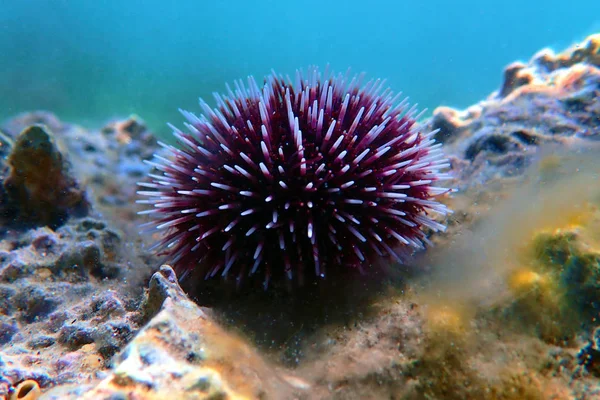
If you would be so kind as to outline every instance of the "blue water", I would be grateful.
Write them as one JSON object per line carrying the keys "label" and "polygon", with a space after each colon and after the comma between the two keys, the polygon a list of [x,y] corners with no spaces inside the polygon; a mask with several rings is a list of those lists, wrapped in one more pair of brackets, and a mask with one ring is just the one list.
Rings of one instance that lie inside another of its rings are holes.
{"label": "blue water", "polygon": [[209,98],[212,91],[222,91],[225,82],[252,74],[261,78],[273,68],[284,73],[293,73],[295,68],[329,63],[336,70],[366,71],[368,76],[386,78],[395,91],[402,91],[421,106],[432,109],[441,104],[464,108],[486,96],[500,85],[503,67],[517,58],[526,60],[542,47],[563,48],[600,29],[600,2],[594,0],[577,2],[552,0],[538,1],[506,0],[497,2],[464,0],[460,1],[333,1],[315,0],[293,1],[274,0],[205,2],[186,0],[172,1],[2,0],[0,8],[0,119],[26,110],[46,109],[54,112],[62,119],[96,125],[111,117],[137,113],[159,132],[164,134],[166,121],[180,123],[177,107],[196,109],[198,96]]}

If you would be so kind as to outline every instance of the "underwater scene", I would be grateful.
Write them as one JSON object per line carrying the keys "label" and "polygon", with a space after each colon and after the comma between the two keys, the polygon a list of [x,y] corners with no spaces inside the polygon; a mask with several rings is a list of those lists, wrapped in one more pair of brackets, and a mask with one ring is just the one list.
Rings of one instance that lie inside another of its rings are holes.
{"label": "underwater scene", "polygon": [[600,399],[600,3],[596,1],[412,2],[300,2],[261,0],[255,2],[7,0],[0,2],[0,283],[0,400],[130,400],[491,399],[495,400]]}

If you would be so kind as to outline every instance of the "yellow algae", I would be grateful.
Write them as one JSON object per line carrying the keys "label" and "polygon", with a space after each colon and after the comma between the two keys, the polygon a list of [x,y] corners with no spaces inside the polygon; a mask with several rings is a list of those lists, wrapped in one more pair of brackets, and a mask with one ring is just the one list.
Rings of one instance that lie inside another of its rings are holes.
{"label": "yellow algae", "polygon": [[539,231],[525,246],[525,251],[521,256],[527,267],[513,270],[506,280],[515,297],[505,305],[508,317],[534,328],[541,339],[554,343],[570,341],[579,329],[591,322],[595,314],[593,304],[598,301],[598,279],[600,272],[598,262],[600,254],[588,251],[583,245],[578,230],[558,228],[552,231]]}
{"label": "yellow algae", "polygon": [[499,382],[489,387],[489,393],[488,398],[496,400],[540,400],[546,398],[551,398],[543,395],[544,386],[538,376],[531,372],[525,371],[513,371],[509,369],[502,371]]}
{"label": "yellow algae", "polygon": [[550,177],[554,175],[559,169],[562,164],[562,159],[559,155],[553,154],[549,154],[541,159],[538,163],[538,167],[540,176],[543,177],[547,175]]}
{"label": "yellow algae", "polygon": [[[455,195],[455,214],[477,223],[457,225],[450,246],[432,248],[421,263],[432,271],[415,286],[422,288],[413,300],[423,306],[424,354],[413,372],[419,378],[418,389],[427,398],[450,398],[545,399],[548,381],[541,375],[523,372],[519,363],[507,362],[505,372],[481,371],[476,363],[486,359],[481,354],[490,348],[479,334],[487,326],[498,327],[502,334],[530,337],[560,346],[571,343],[597,312],[592,308],[600,299],[600,253],[596,251],[600,242],[600,195],[598,149],[564,154],[553,149],[549,152],[541,151],[538,163],[531,167],[519,187],[497,187],[497,193],[491,189],[476,198],[469,198],[469,193]],[[486,378],[488,374],[496,375],[494,379]],[[468,218],[477,212],[477,218]]]}
{"label": "yellow algae", "polygon": [[[567,154],[553,148],[549,150],[541,150],[537,161],[525,175],[521,185],[508,191],[502,189],[495,197],[506,199],[495,203],[492,210],[482,215],[472,229],[458,227],[451,246],[431,250],[422,261],[433,271],[424,280],[418,303],[432,306],[427,319],[430,328],[453,330],[453,326],[466,326],[462,308],[474,309],[477,314],[500,320],[505,325],[532,332],[545,340],[557,343],[567,341],[590,320],[593,313],[591,304],[600,301],[600,254],[597,250],[600,246],[600,181],[600,165],[597,161],[600,148],[584,149],[570,149]],[[467,213],[485,208],[485,196],[470,201],[478,203],[470,207],[467,193],[461,203]]]}
{"label": "yellow algae", "polygon": [[531,290],[533,288],[543,284],[546,282],[546,278],[538,273],[534,271],[529,268],[524,268],[522,269],[518,269],[509,274],[508,280],[510,288],[516,292],[522,292]]}
{"label": "yellow algae", "polygon": [[467,307],[462,304],[428,304],[425,314],[425,321],[430,331],[439,332],[453,333],[455,334],[464,333],[472,316]]}

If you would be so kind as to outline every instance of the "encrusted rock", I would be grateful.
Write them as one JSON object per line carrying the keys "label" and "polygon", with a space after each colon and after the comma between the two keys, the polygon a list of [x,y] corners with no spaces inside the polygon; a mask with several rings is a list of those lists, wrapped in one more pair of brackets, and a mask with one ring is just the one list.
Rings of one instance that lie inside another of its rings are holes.
{"label": "encrusted rock", "polygon": [[260,357],[247,343],[221,327],[212,318],[209,311],[201,308],[187,298],[178,284],[174,271],[168,266],[163,266],[152,278],[144,307],[147,315],[155,314],[147,324],[114,360],[115,368],[97,387],[79,398],[83,399],[118,398],[125,395],[141,399],[175,398],[180,399],[255,399],[276,399],[293,398],[294,387],[283,376]]}
{"label": "encrusted rock", "polygon": [[[46,223],[38,218],[25,220],[15,196],[32,194],[12,189],[1,193],[0,200],[5,217],[0,234],[0,397],[26,379],[34,379],[45,393],[50,386],[78,383],[78,389],[98,380],[109,366],[113,357],[133,336],[139,327],[139,305],[144,283],[150,277],[153,264],[145,261],[137,226],[129,222],[137,209],[133,197],[140,168],[145,169],[140,153],[151,153],[153,139],[142,123],[127,125],[133,140],[127,145],[116,141],[109,135],[62,122],[50,112],[24,113],[2,125],[0,137],[0,154],[6,154],[5,160],[0,159],[0,175],[16,188],[25,188],[35,194],[51,189],[45,196],[47,201],[56,200],[61,207],[70,202],[68,195],[59,185],[70,180],[72,189],[80,188],[78,182],[90,189],[86,217],[80,219],[73,209],[63,208],[68,213],[57,222]],[[36,167],[41,160],[47,173],[61,172],[65,182],[34,180],[44,176]],[[99,197],[115,195],[122,196],[119,204],[105,207],[98,202]],[[24,202],[25,206],[38,212],[37,205]],[[125,147],[138,148],[139,152],[125,151]],[[65,158],[66,153],[74,168],[70,168]],[[138,173],[126,165],[136,165]],[[37,214],[45,218],[52,214]],[[13,214],[7,215],[10,206]]]}
{"label": "encrusted rock", "polygon": [[63,224],[70,215],[81,217],[87,213],[89,205],[84,192],[80,187],[69,171],[70,167],[57,147],[54,138],[47,127],[40,125],[34,125],[24,129],[16,139],[8,159],[9,173],[3,182],[3,189],[5,193],[2,199],[3,216],[7,222],[13,225],[38,226],[47,226],[55,228]]}
{"label": "encrusted rock", "polygon": [[[75,380],[82,382],[96,380],[96,374],[131,338],[138,327],[136,312],[140,300],[132,299],[126,282],[116,279],[130,275],[129,265],[124,260],[126,255],[121,234],[97,219],[86,218],[80,220],[72,219],[54,232],[46,227],[8,235],[0,242],[5,251],[0,261],[0,356],[2,376],[14,385],[25,379],[35,379],[44,391],[50,385],[64,384]],[[93,369],[88,366],[97,364]]]}
{"label": "encrusted rock", "polygon": [[502,87],[500,90],[499,94],[501,97],[505,97],[516,89],[522,86],[527,85],[533,82],[535,78],[534,74],[529,70],[528,70],[526,65],[520,62],[516,62],[507,66],[504,72],[504,79]]}
{"label": "encrusted rock", "polygon": [[[513,63],[506,68],[504,82],[500,90],[478,104],[464,111],[453,110],[447,107],[440,107],[434,110],[434,117],[427,123],[430,129],[440,129],[435,138],[447,143],[445,149],[454,159],[453,164],[463,168],[453,168],[462,190],[484,184],[494,179],[521,175],[534,158],[538,148],[543,145],[557,145],[561,147],[600,140],[600,39],[600,35],[591,35],[584,42],[558,54],[546,49],[539,53],[528,63]],[[468,160],[465,165],[460,160]]]}
{"label": "encrusted rock", "polygon": [[[116,120],[99,130],[87,130],[80,126],[63,122],[51,113],[42,110],[18,115],[0,126],[8,141],[13,140],[23,130],[32,125],[46,125],[54,134],[59,149],[68,155],[69,161],[77,167],[71,171],[76,180],[87,188],[88,199],[93,205],[94,210],[101,212],[122,230],[132,230],[128,234],[137,235],[137,230],[131,222],[136,216],[137,208],[135,204],[136,188],[135,182],[147,174],[150,167],[143,162],[144,158],[148,160],[157,149],[155,138],[140,118],[133,116],[123,120]],[[0,145],[2,142],[2,135],[0,135]]]}

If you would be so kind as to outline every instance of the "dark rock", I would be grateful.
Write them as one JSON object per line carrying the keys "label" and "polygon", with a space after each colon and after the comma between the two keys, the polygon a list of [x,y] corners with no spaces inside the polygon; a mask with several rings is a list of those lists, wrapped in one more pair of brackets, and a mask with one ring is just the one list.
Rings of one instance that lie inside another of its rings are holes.
{"label": "dark rock", "polygon": [[103,325],[96,330],[94,334],[94,343],[95,343],[99,353],[106,359],[110,358],[116,353],[132,338],[133,334],[131,326],[126,323],[120,322],[110,322]]}
{"label": "dark rock", "polygon": [[74,350],[78,349],[85,344],[89,344],[94,342],[94,334],[93,330],[79,323],[74,323],[72,324],[63,326],[60,330],[58,339],[60,343],[66,345],[69,349]]}
{"label": "dark rock", "polygon": [[13,336],[18,332],[18,328],[15,323],[0,318],[0,345],[4,345],[10,342]]}
{"label": "dark rock", "polygon": [[75,225],[76,230],[79,232],[86,232],[93,229],[96,230],[101,230],[106,228],[106,223],[102,221],[90,218],[86,218],[81,220]]}
{"label": "dark rock", "polygon": [[76,243],[75,246],[66,251],[60,256],[55,268],[60,271],[69,273],[73,273],[78,276],[83,280],[87,280],[87,273],[99,278],[110,277],[114,277],[114,270],[112,274],[107,273],[102,262],[103,255],[99,245],[94,240],[84,240],[86,241]]}
{"label": "dark rock", "polygon": [[42,335],[43,336],[40,336],[36,337],[27,343],[28,347],[32,349],[38,349],[50,347],[56,343],[56,339],[54,338],[55,337]]}
{"label": "dark rock", "polygon": [[123,304],[114,291],[108,291],[98,296],[92,297],[92,309],[93,313],[105,318],[113,316],[118,316],[123,315],[126,311]]}
{"label": "dark rock", "polygon": [[14,297],[14,304],[23,320],[28,323],[42,319],[46,317],[55,310],[59,302],[54,296],[39,287],[31,285],[20,290]]}
{"label": "dark rock", "polygon": [[178,301],[185,299],[187,297],[179,285],[174,270],[168,265],[163,265],[152,277],[149,284],[149,289],[142,305],[142,312],[144,319],[150,319],[160,310],[165,300],[168,298]]}
{"label": "dark rock", "polygon": [[64,311],[58,311],[49,315],[45,327],[48,332],[54,333],[58,332],[65,322],[70,316]]}
{"label": "dark rock", "polygon": [[492,134],[478,139],[467,148],[465,152],[465,158],[469,160],[474,160],[477,155],[481,152],[488,152],[488,153],[501,155],[510,152],[518,152],[522,150],[522,145],[510,137],[502,135],[494,135]]}
{"label": "dark rock", "polygon": [[524,63],[517,62],[510,65],[505,69],[504,74],[504,79],[500,93],[500,97],[505,97],[516,89],[530,83],[534,80],[534,76],[529,70],[528,72]]}
{"label": "dark rock", "polygon": [[539,145],[542,139],[537,135],[528,130],[522,129],[524,130],[518,130],[514,131],[511,135],[516,139],[522,143],[526,145]]}
{"label": "dark rock", "polygon": [[53,229],[63,224],[70,215],[81,216],[87,214],[89,206],[84,193],[71,175],[69,166],[55,144],[54,138],[47,127],[40,125],[34,125],[27,128],[17,137],[8,159],[10,170],[9,175],[4,179],[3,188],[5,194],[2,198],[2,213],[6,223],[16,227],[23,226],[48,226]]}
{"label": "dark rock", "polygon": [[10,315],[13,313],[14,309],[12,298],[15,294],[16,290],[6,285],[0,285],[0,315]]}
{"label": "dark rock", "polygon": [[586,369],[586,371],[596,377],[600,377],[600,328],[596,328],[592,334],[591,340],[579,351],[577,355],[577,359],[578,363]]}
{"label": "dark rock", "polygon": [[31,269],[30,265],[26,264],[20,259],[14,259],[7,264],[0,266],[0,282],[13,282],[18,279],[31,274]]}
{"label": "dark rock", "polygon": [[439,107],[434,112],[433,116],[429,122],[431,130],[439,130],[435,135],[435,140],[441,143],[450,142],[460,135],[461,130],[461,126],[455,122],[459,119],[457,111],[454,110],[447,107]]}
{"label": "dark rock", "polygon": [[53,235],[46,234],[42,234],[37,236],[32,240],[31,244],[37,253],[43,256],[47,256],[49,254],[56,252],[56,248],[57,242]]}

